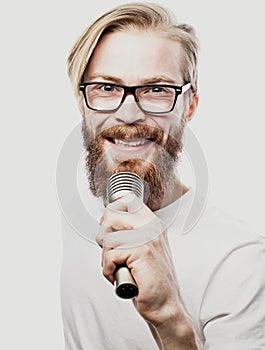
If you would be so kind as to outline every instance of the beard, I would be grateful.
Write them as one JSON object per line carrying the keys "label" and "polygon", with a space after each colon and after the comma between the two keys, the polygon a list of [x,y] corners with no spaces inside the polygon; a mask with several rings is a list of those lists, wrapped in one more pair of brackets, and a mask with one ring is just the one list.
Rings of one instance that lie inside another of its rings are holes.
{"label": "beard", "polygon": [[[109,177],[114,173],[125,171],[136,173],[143,180],[144,186],[144,203],[152,210],[156,210],[162,207],[165,200],[165,195],[174,189],[174,185],[176,178],[174,169],[179,160],[179,156],[183,147],[183,138],[184,122],[173,131],[172,135],[167,135],[165,143],[164,140],[164,133],[161,129],[141,124],[119,125],[114,126],[102,131],[94,137],[86,124],[86,119],[83,119],[82,132],[84,146],[87,152],[86,159],[86,169],[90,190],[94,196],[103,198],[106,204],[106,189]],[[111,166],[108,162],[103,143],[107,140],[111,142],[115,139],[126,139],[145,139],[149,142],[153,142],[154,147],[152,160],[151,161],[137,157],[126,159],[118,158],[114,159],[115,167]]]}

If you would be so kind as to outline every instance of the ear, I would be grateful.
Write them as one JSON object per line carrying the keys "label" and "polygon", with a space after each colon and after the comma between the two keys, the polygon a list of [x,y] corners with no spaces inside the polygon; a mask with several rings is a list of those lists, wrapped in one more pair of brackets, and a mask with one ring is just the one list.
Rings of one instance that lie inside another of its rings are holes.
{"label": "ear", "polygon": [[85,117],[85,113],[84,100],[82,95],[80,93],[79,96],[77,98],[78,108],[80,112],[82,117],[84,118]]}
{"label": "ear", "polygon": [[196,94],[195,93],[192,97],[191,101],[186,118],[186,121],[189,122],[193,117],[198,106],[199,100],[199,96]]}

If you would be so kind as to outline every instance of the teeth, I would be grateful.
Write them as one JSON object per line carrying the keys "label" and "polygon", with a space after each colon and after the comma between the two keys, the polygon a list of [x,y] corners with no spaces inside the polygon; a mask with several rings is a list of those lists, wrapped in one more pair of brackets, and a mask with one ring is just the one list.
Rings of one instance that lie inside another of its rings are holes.
{"label": "teeth", "polygon": [[148,142],[146,139],[130,140],[128,140],[114,139],[115,144],[118,145],[124,146],[133,147],[141,146]]}

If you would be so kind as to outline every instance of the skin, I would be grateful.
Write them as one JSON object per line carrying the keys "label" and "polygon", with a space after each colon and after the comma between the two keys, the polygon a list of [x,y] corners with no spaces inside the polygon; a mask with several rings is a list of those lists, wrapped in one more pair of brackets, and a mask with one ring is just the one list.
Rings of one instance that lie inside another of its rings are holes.
{"label": "skin", "polygon": [[[203,349],[198,339],[191,320],[182,302],[168,242],[166,226],[149,208],[139,201],[132,193],[106,206],[105,210],[101,219],[101,229],[97,236],[97,242],[102,248],[102,264],[104,276],[113,284],[116,265],[126,263],[139,287],[139,295],[134,300],[134,304],[138,312],[147,322],[160,349]],[[127,32],[115,32],[104,36],[97,46],[85,72],[84,81],[100,81],[116,83],[127,85],[139,85],[147,83],[168,83],[180,86],[184,84],[180,69],[182,61],[182,49],[179,43],[163,37],[157,32]],[[121,124],[141,123],[151,126],[158,127],[163,130],[165,140],[179,123],[182,116],[187,122],[192,118],[198,103],[198,97],[194,95],[189,106],[185,109],[183,95],[179,96],[174,110],[166,115],[156,115],[146,114],[139,109],[132,96],[128,95],[124,103],[119,110],[114,113],[99,113],[89,110],[80,96],[79,107],[82,115],[87,121],[87,127],[93,135],[110,126]],[[136,155],[151,161],[156,147],[150,142],[145,145],[138,146],[130,146],[130,140],[125,140],[126,146],[112,143],[106,140],[103,147],[107,157],[109,169],[114,169],[117,165],[114,158],[119,154],[126,160]],[[165,205],[174,201],[187,190],[176,178],[172,188],[166,195]],[[134,244],[140,236],[144,244]]]}

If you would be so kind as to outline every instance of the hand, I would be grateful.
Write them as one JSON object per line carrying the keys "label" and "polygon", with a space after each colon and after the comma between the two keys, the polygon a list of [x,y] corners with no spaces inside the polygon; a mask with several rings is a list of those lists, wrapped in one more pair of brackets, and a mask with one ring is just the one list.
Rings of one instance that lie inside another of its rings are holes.
{"label": "hand", "polygon": [[167,291],[170,285],[174,296],[176,293],[175,276],[170,253],[165,226],[163,222],[132,193],[111,204],[107,207],[101,220],[101,229],[97,237],[97,242],[103,246],[103,255],[102,259],[103,273],[109,281],[114,282],[114,274],[117,264],[126,264],[130,270],[139,288],[139,295],[137,299],[137,307],[142,316],[149,321],[153,321],[151,313],[152,308],[155,315],[163,306],[163,304],[168,303],[169,293],[161,293],[161,287]]}
{"label": "hand", "polygon": [[97,241],[103,248],[102,257],[103,275],[112,283],[114,283],[114,275],[117,265],[126,264],[135,280],[139,289],[138,297],[134,301],[135,306],[143,318],[156,329],[160,338],[169,337],[168,332],[173,333],[171,343],[175,345],[179,342],[183,342],[183,337],[190,336],[190,329],[193,331],[190,320],[185,311],[179,295],[179,290],[167,236],[167,231],[164,223],[146,206],[133,194],[128,195],[115,201],[107,206],[101,220],[101,229],[97,236]]}

